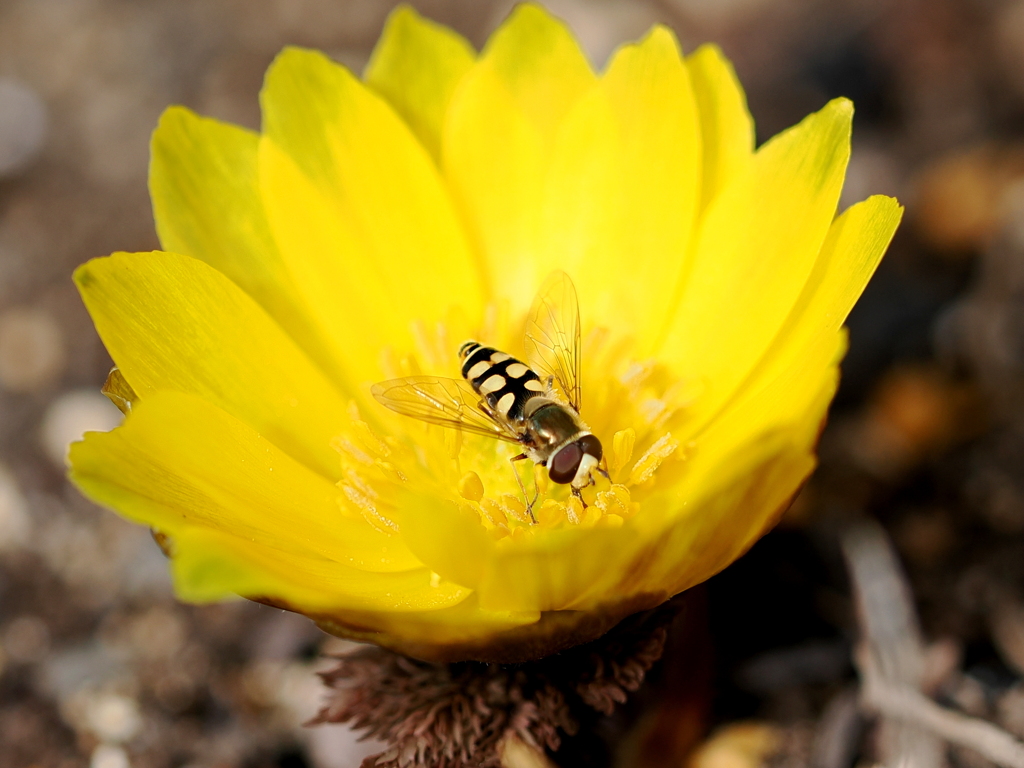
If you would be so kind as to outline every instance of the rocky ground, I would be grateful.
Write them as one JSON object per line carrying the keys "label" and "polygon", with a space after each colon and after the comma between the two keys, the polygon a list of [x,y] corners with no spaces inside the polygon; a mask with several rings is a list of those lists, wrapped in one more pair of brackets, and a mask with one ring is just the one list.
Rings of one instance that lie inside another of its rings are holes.
{"label": "rocky ground", "polygon": [[[657,20],[671,24],[687,49],[712,39],[736,62],[762,140],[840,94],[854,98],[857,114],[846,202],[877,192],[897,195],[909,210],[890,253],[850,320],[852,343],[839,396],[821,444],[822,466],[777,530],[690,598],[694,607],[672,632],[667,656],[632,703],[569,742],[557,759],[565,766],[750,766],[987,766],[976,750],[947,744],[961,720],[909,728],[898,715],[908,688],[925,693],[945,709],[998,725],[986,739],[1024,735],[1024,0],[551,0],[549,7],[572,24],[595,62]],[[97,391],[110,365],[70,282],[72,268],[97,254],[157,248],[146,190],[148,136],[164,107],[173,103],[256,128],[257,93],[266,64],[285,43],[316,46],[355,70],[362,67],[392,3],[388,0],[0,0],[0,766],[15,768],[354,768],[372,748],[343,727],[302,728],[320,703],[319,654],[343,647],[295,616],[244,602],[197,608],[174,602],[162,556],[147,533],[84,501],[63,477],[65,446],[85,429],[110,428],[120,416]],[[511,7],[505,0],[415,0],[416,7],[480,43]]]}

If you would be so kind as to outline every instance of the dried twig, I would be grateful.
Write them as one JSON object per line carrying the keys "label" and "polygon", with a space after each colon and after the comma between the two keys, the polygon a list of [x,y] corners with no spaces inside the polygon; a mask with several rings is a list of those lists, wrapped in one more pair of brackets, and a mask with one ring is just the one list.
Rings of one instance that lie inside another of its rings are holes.
{"label": "dried twig", "polygon": [[[917,733],[974,750],[992,762],[1007,768],[1024,768],[1024,743],[987,721],[965,716],[937,704],[919,690],[923,661],[920,634],[907,583],[886,535],[878,524],[864,523],[847,532],[842,541],[856,595],[863,637],[855,659],[862,682],[862,704],[868,709]],[[904,752],[900,755],[885,754],[886,760],[898,765],[921,765],[920,753]],[[928,757],[935,766],[943,759],[936,749]]]}
{"label": "dried twig", "polygon": [[891,683],[878,673],[868,653],[860,653],[857,664],[862,677],[862,700],[866,706],[884,716],[915,725],[937,735],[948,742],[974,750],[990,761],[1007,768],[1024,768],[1024,744],[1005,731],[986,721],[962,715],[939,705],[919,692],[902,685]]}
{"label": "dried twig", "polygon": [[857,692],[850,687],[835,695],[826,707],[818,723],[811,745],[810,764],[811,768],[845,768],[853,764],[857,748],[857,743],[863,727]]}
{"label": "dried twig", "polygon": [[[909,586],[884,530],[876,523],[864,522],[847,530],[842,539],[842,546],[853,581],[864,644],[876,667],[886,679],[913,691],[919,691],[924,665],[924,649]],[[880,742],[883,763],[911,768],[939,768],[945,764],[943,745],[931,732],[901,720],[883,720]]]}

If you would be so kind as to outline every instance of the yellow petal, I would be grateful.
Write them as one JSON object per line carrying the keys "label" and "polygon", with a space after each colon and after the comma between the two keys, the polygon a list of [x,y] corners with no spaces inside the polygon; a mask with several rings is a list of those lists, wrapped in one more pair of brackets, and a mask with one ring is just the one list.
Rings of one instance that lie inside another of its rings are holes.
{"label": "yellow petal", "polygon": [[472,65],[476,55],[471,45],[458,34],[444,26],[423,18],[412,7],[402,4],[391,13],[364,73],[364,81],[387,100],[410,127],[435,160],[439,160],[443,122],[455,88]]}
{"label": "yellow petal", "polygon": [[274,62],[261,95],[266,127],[259,154],[262,195],[274,237],[297,288],[326,333],[342,350],[351,377],[358,383],[380,379],[380,352],[388,344],[405,350],[412,347],[411,323],[439,321],[450,306],[461,306],[475,316],[484,304],[480,274],[436,169],[423,147],[387,104],[343,68],[316,52],[288,48]]}
{"label": "yellow petal", "polygon": [[833,218],[849,154],[852,104],[839,98],[792,128],[775,137],[756,153],[749,172],[736,180],[713,201],[702,223],[691,273],[686,279],[680,306],[662,353],[680,376],[701,377],[707,385],[700,404],[702,418],[710,417],[743,380],[774,339],[806,283]]}
{"label": "yellow petal", "polygon": [[[573,607],[598,584],[605,583],[627,556],[638,548],[640,541],[636,530],[627,525],[620,528],[573,528],[553,531],[529,541],[509,542],[490,558],[477,590],[480,605],[489,611],[526,610],[533,607],[543,610],[563,610]],[[628,597],[628,593],[619,593],[605,598],[620,599]]]}
{"label": "yellow petal", "polygon": [[635,354],[641,358],[653,353],[653,340],[661,337],[675,301],[691,238],[699,195],[701,150],[697,112],[689,79],[673,34],[665,27],[655,27],[641,43],[620,47],[598,84],[571,112],[560,134],[548,178],[543,222],[541,260],[549,269],[560,267],[572,274],[589,317],[635,334],[642,342]]}
{"label": "yellow petal", "polygon": [[[736,469],[731,482],[709,487],[709,492],[690,502],[685,515],[677,515],[674,524],[663,527],[657,536],[646,538],[647,545],[635,552],[632,560],[617,572],[621,580],[606,586],[608,592],[634,591],[645,592],[657,586],[670,596],[705,581],[732,563],[777,522],[800,485],[814,469],[815,459],[809,447],[793,440],[785,431],[780,431],[746,446],[747,450],[729,456]],[[826,399],[820,406],[819,421],[827,404]]]}
{"label": "yellow petal", "polygon": [[723,486],[734,476],[733,462],[727,458],[744,447],[781,430],[790,434],[792,442],[802,445],[810,455],[822,427],[826,409],[838,383],[838,363],[846,349],[846,335],[842,332],[821,335],[803,349],[803,355],[798,364],[777,369],[775,377],[758,380],[758,386],[745,388],[697,439],[698,447],[690,460],[687,474],[679,486],[680,492],[696,491]]}
{"label": "yellow petal", "polygon": [[835,363],[842,348],[841,334],[830,334],[808,352],[803,366],[790,368],[766,386],[733,404],[698,440],[693,456],[675,464],[674,477],[662,468],[653,494],[643,499],[641,511],[618,528],[582,530],[576,527],[522,542],[500,542],[476,590],[481,606],[491,610],[515,610],[537,605],[543,610],[592,610],[608,601],[650,595],[653,605],[721,570],[755,541],[777,519],[787,501],[815,466],[813,449],[824,414],[838,380]]}
{"label": "yellow petal", "polygon": [[444,578],[471,588],[480,582],[488,559],[493,556],[495,544],[481,524],[479,516],[438,495],[437,490],[417,493],[413,488],[400,499],[398,520],[403,540],[422,562]]}
{"label": "yellow petal", "polygon": [[[482,610],[473,593],[459,603],[443,609],[398,614],[379,611],[346,611],[342,613],[323,613],[313,617],[320,627],[331,634],[394,649],[403,654],[428,661],[449,662],[471,659],[507,662],[516,662],[545,655],[541,650],[550,636],[549,624],[562,624],[565,631],[572,632],[572,621],[559,621],[560,615],[548,614],[542,623],[540,612],[535,610],[519,612]],[[551,649],[556,650],[571,644],[563,642]],[[523,655],[524,646],[529,650]]]}
{"label": "yellow petal", "polygon": [[442,152],[444,171],[483,254],[491,292],[509,299],[514,312],[526,309],[538,284],[552,267],[542,262],[541,213],[547,169],[562,122],[575,104],[595,83],[595,76],[568,28],[534,3],[518,4],[506,22],[495,32],[472,69],[467,73],[452,99],[444,129]]}
{"label": "yellow petal", "polygon": [[710,202],[732,180],[746,171],[752,159],[754,143],[754,124],[747,108],[745,95],[732,66],[717,46],[708,44],[700,47],[686,59],[700,115],[703,156],[702,167],[701,210],[705,209]]}
{"label": "yellow petal", "polygon": [[181,599],[200,603],[216,601],[236,594],[291,609],[313,614],[335,610],[375,610],[396,612],[440,610],[457,604],[470,595],[470,591],[449,583],[433,584],[430,571],[423,569],[394,573],[372,573],[351,568],[329,560],[302,556],[209,529],[189,528],[173,538],[174,553],[172,564],[176,592]]}
{"label": "yellow petal", "polygon": [[837,333],[877,267],[896,230],[904,211],[895,199],[883,196],[874,196],[849,208],[833,222],[806,286],[768,353],[752,372],[744,388],[753,388],[776,379],[786,367],[804,367],[808,350],[825,335]]}
{"label": "yellow petal", "polygon": [[481,56],[481,66],[492,70],[530,122],[536,125],[543,136],[552,137],[562,119],[574,102],[594,82],[594,75],[586,58],[567,25],[547,12],[540,4],[526,2],[518,5],[489,39]]}
{"label": "yellow petal", "polygon": [[108,433],[88,433],[83,442],[73,444],[71,451],[71,478],[96,502],[112,507],[126,517],[172,536],[186,527],[203,527],[232,534],[250,541],[304,555],[329,559],[368,571],[399,571],[422,567],[398,536],[381,533],[363,521],[342,515],[336,486],[279,450],[250,427],[194,395],[164,391],[138,402],[122,426]]}
{"label": "yellow petal", "polygon": [[338,459],[329,442],[347,420],[343,400],[324,376],[254,301],[232,282],[204,262],[186,256],[158,252],[146,254],[120,254],[92,260],[75,271],[76,282],[103,342],[129,384],[142,400],[159,390],[170,389],[198,395],[245,422],[286,452],[328,477],[338,476]]}
{"label": "yellow petal", "polygon": [[336,376],[341,368],[305,311],[270,233],[259,194],[257,163],[258,135],[242,128],[199,116],[180,106],[166,109],[152,138],[149,183],[158,234],[164,250],[201,259],[222,272],[255,299],[323,369]]}
{"label": "yellow petal", "polygon": [[[807,350],[799,365],[789,367],[760,389],[749,391],[732,404],[697,441],[698,445],[681,479],[646,501],[645,514],[634,518],[638,525],[651,527],[645,538],[647,546],[638,553],[635,562],[648,563],[642,584],[666,584],[670,595],[705,580],[731,563],[776,522],[797,490],[816,465],[814,450],[826,413],[838,383],[837,362],[846,347],[843,333],[823,335]],[[626,589],[630,584],[619,584],[611,589]],[[671,499],[686,500],[682,506]]]}

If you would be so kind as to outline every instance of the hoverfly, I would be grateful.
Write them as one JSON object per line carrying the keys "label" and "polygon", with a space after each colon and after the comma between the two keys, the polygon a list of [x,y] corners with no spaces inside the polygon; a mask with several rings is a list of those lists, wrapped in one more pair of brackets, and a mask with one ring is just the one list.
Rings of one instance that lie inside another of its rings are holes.
{"label": "hoverfly", "polygon": [[580,419],[580,320],[576,290],[567,273],[555,272],[546,280],[533,303],[524,339],[529,365],[497,349],[470,340],[463,343],[458,350],[463,380],[425,376],[413,376],[376,383],[370,391],[381,404],[399,413],[431,423],[484,435],[522,446],[523,452],[509,459],[534,523],[532,508],[537,497],[529,501],[521,479],[514,469],[514,462],[528,458],[547,469],[552,482],[569,485],[573,494],[583,503],[581,489],[594,483],[593,470],[608,478],[608,474],[600,465],[604,451],[600,442]]}

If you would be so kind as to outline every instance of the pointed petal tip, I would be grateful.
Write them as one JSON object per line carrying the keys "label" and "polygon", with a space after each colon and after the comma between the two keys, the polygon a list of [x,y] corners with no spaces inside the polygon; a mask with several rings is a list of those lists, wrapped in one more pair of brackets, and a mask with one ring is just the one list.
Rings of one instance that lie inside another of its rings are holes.
{"label": "pointed petal tip", "polygon": [[881,194],[874,194],[860,201],[851,204],[838,215],[844,216],[852,210],[856,208],[873,211],[873,219],[891,220],[891,226],[895,229],[901,221],[905,211],[905,206],[898,199],[893,196]]}
{"label": "pointed petal tip", "polygon": [[433,30],[439,28],[448,30],[449,28],[421,14],[410,3],[402,2],[393,8],[386,18],[378,43],[397,33],[424,27]]}
{"label": "pointed petal tip", "polygon": [[72,278],[73,282],[80,291],[90,286],[94,281],[94,277],[91,266],[96,259],[92,259],[87,262],[79,266],[73,271]]}
{"label": "pointed petal tip", "polygon": [[575,40],[576,38],[568,24],[561,18],[553,14],[544,6],[531,0],[516,4],[505,18],[491,35],[487,43],[487,47],[505,31],[512,29],[522,29],[554,27],[566,32]]}
{"label": "pointed petal tip", "polygon": [[845,97],[838,97],[831,100],[820,109],[809,114],[795,125],[770,138],[757,152],[761,152],[777,142],[783,143],[795,140],[805,142],[813,139],[829,152],[839,151],[848,158],[852,134],[852,122],[854,111],[853,102]]}
{"label": "pointed petal tip", "polygon": [[[381,73],[377,71],[382,65],[381,59],[390,59],[393,67],[395,58],[400,60],[412,55],[422,56],[424,52],[436,54],[446,52],[451,55],[449,48],[453,46],[473,60],[476,56],[476,50],[464,37],[451,28],[419,13],[413,6],[403,2],[394,8],[386,19],[381,33],[364,70],[363,79],[368,82],[381,78]],[[382,78],[387,79],[387,73]]]}
{"label": "pointed petal tip", "polygon": [[854,104],[852,100],[843,96],[832,98],[819,112],[819,114],[833,114],[837,117],[845,118],[851,121],[854,113]]}
{"label": "pointed petal tip", "polygon": [[184,105],[169,105],[161,114],[156,129],[152,132],[154,137],[195,125],[206,124],[214,124],[224,126],[228,126],[232,129],[248,132],[251,130],[238,125],[199,113]]}
{"label": "pointed petal tip", "polygon": [[310,64],[319,64],[325,62],[341,67],[321,51],[292,44],[285,46],[277,53],[266,70],[261,95],[266,91],[269,83],[282,72],[290,68],[301,68]]}
{"label": "pointed petal tip", "polygon": [[93,286],[99,279],[98,271],[104,269],[104,266],[110,262],[118,260],[117,257],[124,255],[123,252],[115,252],[108,255],[95,257],[78,266],[72,274],[72,279],[81,293]]}
{"label": "pointed petal tip", "polygon": [[681,45],[673,29],[664,24],[659,23],[654,25],[636,42],[627,44],[623,47],[633,46],[640,49],[653,48],[673,53],[676,58],[682,60],[682,52]]}
{"label": "pointed petal tip", "polygon": [[166,129],[176,123],[181,121],[193,119],[197,119],[200,117],[194,111],[183,105],[170,105],[164,109],[160,116],[157,127],[154,132],[154,134]]}
{"label": "pointed petal tip", "polygon": [[526,18],[532,17],[558,21],[561,21],[543,5],[535,0],[525,0],[515,4],[512,9],[507,18],[510,19],[519,17]]}
{"label": "pointed petal tip", "polygon": [[891,207],[896,215],[901,218],[905,210],[905,206],[894,196],[881,194],[876,194],[868,197],[867,200],[873,200],[878,201],[878,204]]}
{"label": "pointed petal tip", "polygon": [[401,2],[394,7],[388,14],[385,24],[385,29],[389,24],[398,23],[404,23],[410,21],[418,21],[424,18],[412,5],[407,2]]}
{"label": "pointed petal tip", "polygon": [[690,57],[701,57],[706,56],[724,60],[728,60],[720,46],[716,43],[712,42],[705,42],[698,46],[690,55]]}

